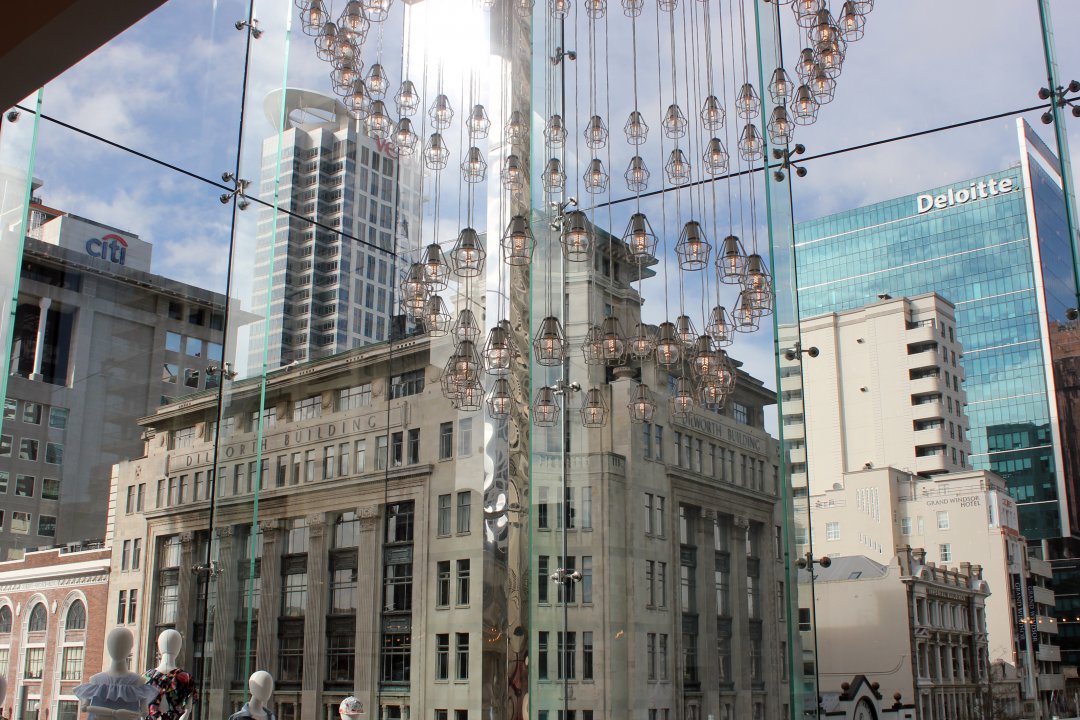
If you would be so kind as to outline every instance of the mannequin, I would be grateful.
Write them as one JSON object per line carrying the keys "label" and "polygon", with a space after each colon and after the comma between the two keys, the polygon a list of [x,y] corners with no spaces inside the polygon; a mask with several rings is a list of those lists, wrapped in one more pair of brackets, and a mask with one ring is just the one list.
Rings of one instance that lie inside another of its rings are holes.
{"label": "mannequin", "polygon": [[7,686],[6,679],[0,675],[0,717],[2,717],[3,712],[3,708],[5,705]]}
{"label": "mannequin", "polygon": [[340,720],[353,720],[364,714],[363,706],[359,699],[353,696],[344,699],[339,706],[339,714]]}
{"label": "mannequin", "polygon": [[161,661],[157,667],[146,671],[143,676],[147,685],[156,689],[158,695],[150,702],[147,720],[188,720],[190,712],[188,704],[197,700],[197,690],[196,685],[190,674],[177,666],[176,660],[182,647],[183,638],[176,630],[168,629],[160,634],[157,642]]}
{"label": "mannequin", "polygon": [[141,675],[127,671],[127,658],[134,644],[132,633],[126,628],[116,628],[109,633],[106,640],[106,650],[110,660],[108,669],[92,676],[88,682],[75,688],[72,693],[80,700],[80,710],[87,712],[89,718],[108,718],[118,720],[136,720],[146,715],[149,703],[157,697],[157,689],[146,685]]}
{"label": "mannequin", "polygon": [[276,720],[276,715],[268,706],[274,690],[274,682],[272,677],[268,672],[259,670],[252,674],[249,679],[250,700],[241,707],[239,711],[231,716],[229,720]]}

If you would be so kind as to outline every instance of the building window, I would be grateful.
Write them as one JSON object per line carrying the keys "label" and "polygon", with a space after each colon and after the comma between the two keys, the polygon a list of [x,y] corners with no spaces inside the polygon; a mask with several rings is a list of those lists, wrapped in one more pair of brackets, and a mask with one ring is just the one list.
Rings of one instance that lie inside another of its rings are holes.
{"label": "building window", "polygon": [[457,561],[457,605],[465,605],[469,604],[470,582],[470,559],[461,559]]}
{"label": "building window", "polygon": [[455,678],[458,680],[464,680],[468,679],[469,673],[469,633],[456,633],[456,649]]}
{"label": "building window", "polygon": [[39,445],[38,441],[33,439],[23,438],[20,443],[19,459],[23,460],[34,461],[38,460],[38,453]]}
{"label": "building window", "polygon": [[735,421],[741,424],[749,424],[749,407],[741,403],[735,402],[733,404],[733,417]]}
{"label": "building window", "polygon": [[139,570],[141,566],[142,544],[142,538],[133,539],[131,569],[134,570]]}
{"label": "building window", "polygon": [[29,534],[31,514],[25,512],[11,511],[11,532],[15,534],[21,534],[25,535]]}
{"label": "building window", "polygon": [[576,668],[575,664],[576,654],[576,632],[563,632],[559,631],[557,635],[557,678],[560,679],[572,680],[576,679]]}
{"label": "building window", "polygon": [[457,492],[457,532],[460,534],[470,532],[471,510],[471,495],[469,491]]}
{"label": "building window", "polygon": [[589,485],[581,488],[581,525],[582,529],[592,529],[593,525],[593,520],[592,515],[593,511],[592,496],[592,489]]}
{"label": "building window", "polygon": [[835,541],[840,539],[840,529],[839,522],[826,522],[826,541]]}
{"label": "building window", "polygon": [[389,613],[409,612],[412,608],[412,562],[397,562],[384,565],[383,611]]}
{"label": "building window", "polygon": [[952,560],[951,543],[939,544],[940,560],[942,562],[948,562]]}
{"label": "building window", "polygon": [[86,626],[86,608],[84,604],[81,600],[76,600],[69,608],[66,617],[64,625],[65,630],[85,630]]}
{"label": "building window", "polygon": [[539,555],[537,559],[538,576],[537,579],[537,603],[546,605],[549,601],[549,556],[545,555]]}
{"label": "building window", "polygon": [[407,462],[411,465],[418,464],[420,460],[420,429],[408,429]]}
{"label": "building window", "polygon": [[471,455],[473,441],[472,434],[472,418],[460,418],[459,423],[458,454],[462,457],[467,457]]}
{"label": "building window", "polygon": [[294,402],[293,415],[293,420],[298,421],[317,418],[321,416],[322,404],[322,399],[321,394],[316,394]]}
{"label": "building window", "polygon": [[388,456],[388,437],[384,435],[376,438],[376,448],[375,469],[378,471],[385,470],[387,466]]}
{"label": "building window", "polygon": [[323,467],[322,471],[324,480],[333,479],[336,475],[336,445],[329,445],[324,447]]}
{"label": "building window", "polygon": [[281,612],[283,617],[303,617],[305,613],[307,594],[307,572],[283,575],[282,608]]}
{"label": "building window", "polygon": [[0,435],[0,457],[10,457],[12,452],[12,436],[8,435]]}
{"label": "building window", "polygon": [[391,446],[390,450],[391,456],[391,467],[400,467],[403,465],[404,453],[404,433],[400,432],[394,432],[391,436]]}
{"label": "building window", "polygon": [[450,646],[448,633],[436,634],[435,680],[445,680],[449,679],[449,652]]}
{"label": "building window", "polygon": [[64,647],[62,653],[61,681],[75,681],[82,680],[84,653],[84,647]]}
{"label": "building window", "polygon": [[592,556],[582,556],[581,574],[582,603],[592,603],[593,577]]}
{"label": "building window", "polygon": [[22,497],[34,497],[35,493],[36,478],[28,475],[17,475],[14,495]]}
{"label": "building window", "polygon": [[39,603],[35,605],[30,614],[27,629],[29,633],[42,632],[46,632],[48,620],[48,615],[46,607],[44,603]]}
{"label": "building window", "polygon": [[647,643],[646,647],[647,653],[647,679],[654,682],[657,678],[657,633],[647,633]]}
{"label": "building window", "polygon": [[31,680],[42,680],[45,651],[45,647],[31,647],[26,649],[26,656],[24,668],[24,678]]}
{"label": "building window", "polygon": [[438,496],[437,529],[437,536],[448,536],[451,532],[451,504],[452,496],[449,494],[443,494]]}
{"label": "building window", "polygon": [[453,457],[453,452],[454,434],[452,422],[440,423],[439,460],[445,460]]}
{"label": "building window", "polygon": [[593,632],[587,631],[582,633],[582,648],[583,652],[582,661],[582,679],[586,681],[590,681],[594,679],[594,649]]}
{"label": "building window", "polygon": [[950,526],[950,521],[948,511],[938,511],[936,515],[937,519],[937,528],[940,530],[948,530]]}
{"label": "building window", "polygon": [[339,390],[337,396],[337,411],[344,411],[357,409],[371,404],[372,392],[370,383],[364,384]]}
{"label": "building window", "polygon": [[302,682],[303,670],[304,640],[301,623],[294,623],[299,627],[289,627],[289,635],[282,634],[279,638],[279,671],[278,682],[285,683],[298,683]]}
{"label": "building window", "polygon": [[902,517],[901,520],[901,531],[902,535],[906,536],[910,536],[912,533],[912,521],[910,517]]}
{"label": "building window", "polygon": [[336,549],[357,547],[359,543],[360,525],[360,519],[354,511],[348,511],[338,515],[334,521],[333,536],[333,548]]}
{"label": "building window", "polygon": [[351,685],[354,681],[355,669],[355,628],[346,622],[339,631],[331,631],[328,638],[327,649],[327,681],[333,683],[342,683]]}
{"label": "building window", "polygon": [[420,393],[424,390],[425,382],[424,370],[420,369],[391,377],[391,391],[390,395],[391,399],[395,399]]}
{"label": "building window", "polygon": [[449,561],[439,561],[437,564],[436,606],[439,607],[448,607],[450,603],[450,594],[451,572]]}
{"label": "building window", "polygon": [[67,700],[59,700],[57,704],[57,720],[78,720],[79,709],[77,701]]}

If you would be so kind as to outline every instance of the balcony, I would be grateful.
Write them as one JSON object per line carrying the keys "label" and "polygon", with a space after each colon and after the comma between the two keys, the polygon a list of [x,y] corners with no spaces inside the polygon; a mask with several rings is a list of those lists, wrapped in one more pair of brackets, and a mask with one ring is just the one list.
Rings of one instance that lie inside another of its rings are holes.
{"label": "balcony", "polygon": [[939,364],[939,356],[937,352],[933,350],[929,350],[908,355],[908,369],[916,369],[932,367],[937,367]]}
{"label": "balcony", "polygon": [[907,330],[906,338],[907,344],[914,344],[922,342],[937,341],[938,337],[937,329],[930,325],[924,325]]}
{"label": "balcony", "polygon": [[915,458],[916,472],[920,474],[933,474],[942,473],[948,471],[948,461],[946,453],[942,453],[935,455],[920,456]]}
{"label": "balcony", "polygon": [[793,399],[791,400],[782,400],[781,405],[782,413],[785,415],[793,415],[797,414],[800,415],[804,413],[803,402],[801,399]]}
{"label": "balcony", "polygon": [[939,400],[935,401],[912,405],[912,418],[915,420],[922,420],[938,418],[944,418],[945,410],[943,403]]}
{"label": "balcony", "polygon": [[800,463],[805,463],[807,458],[806,449],[807,448],[803,447],[789,450],[789,462],[793,464]]}
{"label": "balcony", "polygon": [[1060,674],[1040,674],[1037,679],[1038,685],[1040,691],[1063,691],[1065,687],[1064,675]]}
{"label": "balcony", "polygon": [[805,439],[805,427],[801,422],[794,424],[782,426],[782,432],[784,440],[787,441]]}
{"label": "balcony", "polygon": [[946,427],[940,427],[914,431],[913,434],[913,443],[916,447],[923,446],[938,446],[946,444],[948,432]]}
{"label": "balcony", "polygon": [[914,396],[920,395],[937,394],[942,393],[945,388],[943,379],[939,377],[927,377],[909,381],[910,394]]}
{"label": "balcony", "polygon": [[1061,652],[1059,647],[1055,645],[1050,645],[1042,642],[1036,655],[1038,661],[1043,662],[1061,662]]}
{"label": "balcony", "polygon": [[786,391],[799,390],[803,387],[801,375],[793,375],[780,378],[780,391]]}
{"label": "balcony", "polygon": [[[1037,605],[1041,605],[1052,608],[1055,604],[1055,596],[1054,592],[1044,587],[1038,586],[1033,586],[1033,592],[1034,598]],[[1042,630],[1045,632],[1057,632],[1055,622],[1052,630]]]}

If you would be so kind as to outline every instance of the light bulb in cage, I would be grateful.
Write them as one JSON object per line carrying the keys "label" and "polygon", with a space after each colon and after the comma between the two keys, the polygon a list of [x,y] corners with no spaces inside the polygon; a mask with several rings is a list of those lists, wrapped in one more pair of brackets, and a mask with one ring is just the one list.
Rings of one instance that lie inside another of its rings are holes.
{"label": "light bulb in cage", "polygon": [[693,410],[695,403],[695,393],[693,383],[689,378],[683,377],[677,377],[675,381],[673,390],[669,399],[669,411],[672,416],[678,418],[686,418]]}
{"label": "light bulb in cage", "polygon": [[667,162],[665,165],[665,172],[668,182],[673,185],[680,185],[688,183],[691,178],[691,167],[684,153],[681,149],[676,147],[669,154]]}
{"label": "light bulb in cage", "polygon": [[607,418],[608,410],[603,394],[600,388],[594,387],[586,391],[584,401],[580,410],[581,419],[584,427],[589,428],[599,428],[604,426]]}
{"label": "light bulb in cage", "polygon": [[603,364],[602,351],[602,332],[599,325],[590,325],[587,330],[583,340],[581,348],[585,365],[598,365]]}
{"label": "light bulb in cage", "polygon": [[699,382],[699,396],[702,406],[714,412],[722,409],[731,393],[731,388],[726,385],[715,378],[710,377],[704,379]]}
{"label": "light bulb in cage", "polygon": [[394,141],[399,157],[409,157],[415,152],[418,141],[418,137],[413,130],[411,120],[406,117],[402,117],[399,121],[396,129],[394,133]]}
{"label": "light bulb in cage", "polygon": [[348,65],[359,63],[359,50],[357,45],[345,35],[339,31],[335,39],[334,45],[331,52],[330,63],[333,68],[339,68]]}
{"label": "light bulb in cage", "polygon": [[706,334],[698,337],[694,342],[693,349],[690,355],[690,364],[694,377],[699,379],[705,376],[712,375],[720,371],[720,356],[710,336]]}
{"label": "light bulb in cage", "polygon": [[635,110],[629,114],[624,130],[627,140],[632,145],[640,145],[646,142],[648,136],[649,128],[640,112]]}
{"label": "light bulb in cage", "polygon": [[375,63],[370,68],[367,77],[365,81],[369,92],[373,99],[377,99],[381,100],[385,98],[386,93],[389,89],[389,80],[383,67],[379,63]]}
{"label": "light bulb in cage", "polygon": [[354,34],[354,40],[361,43],[365,40],[370,26],[370,22],[367,17],[363,8],[362,3],[357,0],[350,0],[345,6],[338,20],[340,30]]}
{"label": "light bulb in cage", "polygon": [[465,341],[470,342],[475,344],[482,333],[473,311],[467,307],[461,310],[452,330],[454,335],[455,341],[459,343]]}
{"label": "light bulb in cage", "polygon": [[628,17],[635,18],[641,15],[644,5],[644,0],[621,0],[624,15]]}
{"label": "light bulb in cage", "polygon": [[505,158],[500,175],[504,189],[514,192],[518,192],[523,191],[525,175],[520,158],[516,154],[511,154]]}
{"label": "light bulb in cage", "polygon": [[606,145],[608,138],[608,129],[601,116],[594,115],[590,117],[584,133],[587,146],[592,149],[597,149],[602,148]]}
{"label": "light bulb in cage", "polygon": [[756,125],[749,121],[743,128],[740,137],[738,145],[741,158],[746,161],[753,161],[760,160],[764,154],[764,141]]}
{"label": "light bulb in cage", "polygon": [[591,246],[591,229],[587,217],[583,211],[574,210],[565,214],[563,221],[563,226],[560,240],[566,260],[576,262],[583,262],[588,259]]}
{"label": "light bulb in cage", "polygon": [[491,123],[486,110],[482,104],[476,104],[472,109],[466,123],[469,137],[474,140],[488,137]]}
{"label": "light bulb in cage", "polygon": [[600,325],[601,347],[601,360],[608,365],[621,365],[626,361],[627,347],[626,339],[623,334],[621,325],[615,316],[606,316]]}
{"label": "light bulb in cage", "polygon": [[723,128],[726,117],[725,109],[716,96],[710,94],[706,98],[703,104],[700,114],[703,127],[710,131],[715,131]]}
{"label": "light bulb in cage", "polygon": [[461,278],[477,277],[483,270],[486,252],[475,229],[467,227],[462,229],[451,252],[450,259],[454,272]]}
{"label": "light bulb in cage", "polygon": [[814,43],[834,41],[840,36],[840,31],[827,7],[822,7],[815,15],[814,25],[809,29],[809,38]]}
{"label": "light bulb in cage", "polygon": [[324,23],[315,38],[316,56],[323,61],[330,61],[333,57],[337,42],[338,26],[334,23],[329,21]]}
{"label": "light bulb in cage", "polygon": [[369,113],[365,121],[365,130],[369,137],[380,139],[388,139],[392,130],[394,129],[394,124],[387,111],[385,104],[382,100],[373,100],[370,105]]}
{"label": "light bulb in cage", "polygon": [[423,258],[424,278],[431,290],[440,291],[447,287],[451,270],[441,247],[438,243],[431,243],[425,249]]}
{"label": "light bulb in cage", "polygon": [[361,72],[357,64],[353,63],[333,70],[331,74],[331,83],[335,94],[343,97],[350,93],[356,80],[361,77]]}
{"label": "light bulb in cage", "polygon": [[419,263],[411,263],[401,283],[400,288],[403,308],[411,317],[418,318],[422,316],[429,291],[424,275],[423,265]]}
{"label": "light bulb in cage", "polygon": [[863,37],[865,30],[865,16],[857,10],[854,2],[848,0],[844,4],[839,17],[838,23],[841,33],[845,40],[851,42],[855,42]]}
{"label": "light bulb in cage", "polygon": [[675,325],[666,320],[658,325],[655,349],[656,362],[661,366],[669,368],[679,363],[682,357],[683,345],[677,334]]}
{"label": "light bulb in cage", "polygon": [[754,87],[751,83],[744,83],[740,88],[736,96],[735,103],[736,111],[739,117],[747,120],[755,118],[758,116],[760,109],[760,99]]}
{"label": "light bulb in cage", "polygon": [[718,175],[726,173],[729,167],[729,155],[722,141],[718,138],[714,137],[709,140],[703,154],[703,164],[707,172],[712,175]]}
{"label": "light bulb in cage", "polygon": [[458,343],[447,364],[447,370],[451,377],[451,381],[460,388],[470,385],[479,379],[482,368],[480,358],[474,343],[464,339]]}
{"label": "light bulb in cage", "polygon": [[312,0],[308,4],[306,8],[301,14],[301,21],[302,31],[309,36],[317,36],[322,30],[325,24],[330,20],[326,5],[320,0]]}
{"label": "light bulb in cage", "polygon": [[447,367],[444,367],[443,371],[440,377],[440,386],[443,396],[453,402],[459,397],[463,389],[461,385],[455,383]]}
{"label": "light bulb in cage", "polygon": [[774,69],[768,88],[773,103],[777,105],[783,105],[787,103],[794,91],[794,86],[787,72],[781,67]]}
{"label": "light bulb in cage", "polygon": [[874,0],[853,0],[857,12],[865,16],[868,13],[873,10],[874,4]]}
{"label": "light bulb in cage", "polygon": [[395,96],[395,100],[399,116],[408,117],[415,115],[419,108],[420,102],[420,97],[414,84],[410,79],[403,80],[399,89]]}
{"label": "light bulb in cage", "polygon": [[543,186],[546,192],[550,194],[555,194],[559,193],[564,189],[566,181],[566,176],[563,170],[561,161],[557,158],[550,158],[542,174],[541,178]]}
{"label": "light bulb in cage", "polygon": [[742,282],[743,276],[747,261],[747,255],[739,237],[730,234],[724,240],[720,248],[717,259],[717,266],[720,282],[727,284],[737,284]]}
{"label": "light bulb in cage", "polygon": [[531,261],[535,245],[535,239],[526,217],[518,215],[511,218],[501,240],[503,259],[509,266],[527,266]]}
{"label": "light bulb in cage", "polygon": [[487,403],[489,416],[493,419],[507,419],[511,416],[515,405],[510,384],[507,378],[501,377],[494,380],[491,391],[488,396]]}
{"label": "light bulb in cage", "polygon": [[777,145],[786,145],[790,143],[793,137],[794,129],[794,125],[786,109],[783,105],[777,105],[772,112],[767,127],[771,141]]}
{"label": "light bulb in cage", "polygon": [[535,396],[532,407],[534,424],[540,427],[553,427],[558,424],[560,413],[559,403],[553,389],[547,385],[539,388]]}
{"label": "light bulb in cage", "polygon": [[595,20],[603,18],[606,14],[607,6],[606,0],[583,0],[583,4],[588,17]]}
{"label": "light bulb in cage", "polygon": [[543,319],[533,341],[534,359],[539,365],[548,367],[561,365],[566,358],[567,348],[565,336],[560,321],[555,316],[548,316]]}
{"label": "light bulb in cage", "polygon": [[687,350],[691,349],[698,336],[697,332],[691,319],[688,315],[683,314],[676,317],[675,326],[676,335],[681,343],[685,346]]}
{"label": "light bulb in cage", "polygon": [[670,138],[675,139],[683,137],[686,133],[688,121],[680,108],[677,104],[672,104],[667,108],[662,121],[662,128],[665,135]]}
{"label": "light bulb in cage", "polygon": [[484,400],[484,392],[482,384],[478,379],[464,387],[458,397],[454,399],[453,404],[459,410],[465,412],[476,412],[482,408]]}
{"label": "light bulb in cage", "polygon": [[544,135],[548,147],[553,148],[561,148],[564,144],[566,139],[567,131],[561,115],[556,114],[551,115],[545,127]]}
{"label": "light bulb in cage", "polygon": [[813,50],[809,48],[805,48],[801,50],[796,66],[796,71],[803,84],[807,83],[812,76],[816,68],[817,59]]}
{"label": "light bulb in cage", "polygon": [[673,12],[678,6],[678,0],[657,0],[657,5],[660,10],[664,12]]}
{"label": "light bulb in cage", "polygon": [[516,110],[511,113],[504,130],[505,141],[509,144],[522,144],[528,142],[528,126],[521,112]]}
{"label": "light bulb in cage", "polygon": [[646,165],[644,159],[640,156],[636,155],[631,158],[624,176],[628,189],[635,192],[647,190],[649,179],[651,175]]}
{"label": "light bulb in cage", "polygon": [[817,56],[818,64],[824,71],[827,76],[834,79],[841,74],[844,57],[844,51],[841,45],[834,41],[833,42],[825,43],[817,50]]}
{"label": "light bulb in cage", "polygon": [[589,163],[583,177],[585,190],[592,194],[596,194],[605,192],[608,186],[609,176],[605,169],[601,160],[597,158],[593,158]]}
{"label": "light bulb in cage", "polygon": [[343,99],[343,101],[351,117],[358,120],[362,120],[367,117],[370,100],[363,80],[358,78],[353,84],[350,94]]}
{"label": "light bulb in cage", "polygon": [[425,329],[431,336],[436,337],[446,336],[449,332],[452,317],[446,304],[442,297],[436,294],[429,296],[425,303],[423,314],[423,321]]}
{"label": "light bulb in cage", "polygon": [[747,299],[748,291],[742,289],[733,309],[732,315],[735,325],[737,331],[745,333],[755,332],[759,327],[759,320],[760,316],[756,313],[752,302]]}
{"label": "light bulb in cage", "polygon": [[548,0],[549,11],[554,19],[564,19],[567,15],[571,7],[571,0]]}
{"label": "light bulb in cage", "polygon": [[771,308],[772,281],[770,273],[761,256],[756,253],[749,255],[743,282],[743,287],[751,293],[751,298],[758,304],[767,300]]}
{"label": "light bulb in cage", "polygon": [[433,170],[440,170],[445,168],[448,162],[449,156],[449,150],[441,134],[436,132],[431,134],[425,144],[423,151],[424,162],[426,167]]}
{"label": "light bulb in cage", "polygon": [[656,347],[656,337],[655,333],[649,325],[640,322],[635,325],[634,333],[628,337],[627,349],[630,355],[637,360],[643,360],[652,355]]}
{"label": "light bulb in cage", "polygon": [[466,151],[466,155],[461,165],[462,178],[466,182],[472,184],[482,182],[486,177],[487,164],[482,153],[478,147],[473,146]]}
{"label": "light bulb in cage", "polygon": [[815,100],[821,105],[827,104],[833,100],[835,92],[836,82],[834,78],[830,77],[823,67],[819,64],[810,80],[809,86]]}
{"label": "light bulb in cage", "polygon": [[632,258],[639,263],[646,263],[654,260],[657,238],[646,216],[640,212],[632,214],[622,239],[626,243]]}
{"label": "light bulb in cage", "polygon": [[820,106],[808,85],[799,85],[791,104],[794,122],[799,125],[810,125],[816,121]]}
{"label": "light bulb in cage", "polygon": [[502,321],[490,329],[482,354],[487,371],[492,374],[502,374],[510,371],[513,355],[513,348],[509,328],[509,322]]}
{"label": "light bulb in cage", "polygon": [[695,271],[703,269],[708,265],[711,248],[704,231],[699,222],[691,220],[685,223],[675,247],[675,252],[681,268],[688,271]]}
{"label": "light bulb in cage", "polygon": [[718,305],[712,308],[710,312],[705,330],[717,347],[724,347],[733,344],[735,330],[734,325],[725,307]]}
{"label": "light bulb in cage", "polygon": [[362,0],[365,14],[372,22],[382,22],[387,19],[392,2],[392,0]]}
{"label": "light bulb in cage", "polygon": [[824,0],[795,0],[792,4],[792,9],[799,27],[809,30],[815,23],[817,19],[817,13],[826,6]]}
{"label": "light bulb in cage", "polygon": [[433,127],[437,130],[442,130],[449,127],[454,117],[454,112],[448,97],[444,94],[438,94],[428,112],[429,118]]}
{"label": "light bulb in cage", "polygon": [[652,422],[656,407],[655,403],[652,398],[648,385],[642,383],[636,387],[627,406],[630,414],[631,421],[638,424]]}

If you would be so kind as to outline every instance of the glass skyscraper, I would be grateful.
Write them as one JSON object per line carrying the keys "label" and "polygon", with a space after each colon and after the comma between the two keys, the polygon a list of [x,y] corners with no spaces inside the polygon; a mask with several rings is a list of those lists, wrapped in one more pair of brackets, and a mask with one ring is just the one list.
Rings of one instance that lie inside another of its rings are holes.
{"label": "glass skyscraper", "polygon": [[936,291],[956,305],[957,332],[963,345],[973,468],[993,470],[1003,476],[1018,504],[1022,531],[1030,541],[1071,535],[1080,528],[1072,484],[1075,456],[1061,439],[1074,437],[1069,389],[1054,378],[1065,374],[1074,322],[1066,319],[1076,295],[1057,159],[1023,120],[1018,120],[1020,161],[1009,169],[798,224],[795,234],[800,318],[857,308],[886,295],[897,297]]}

